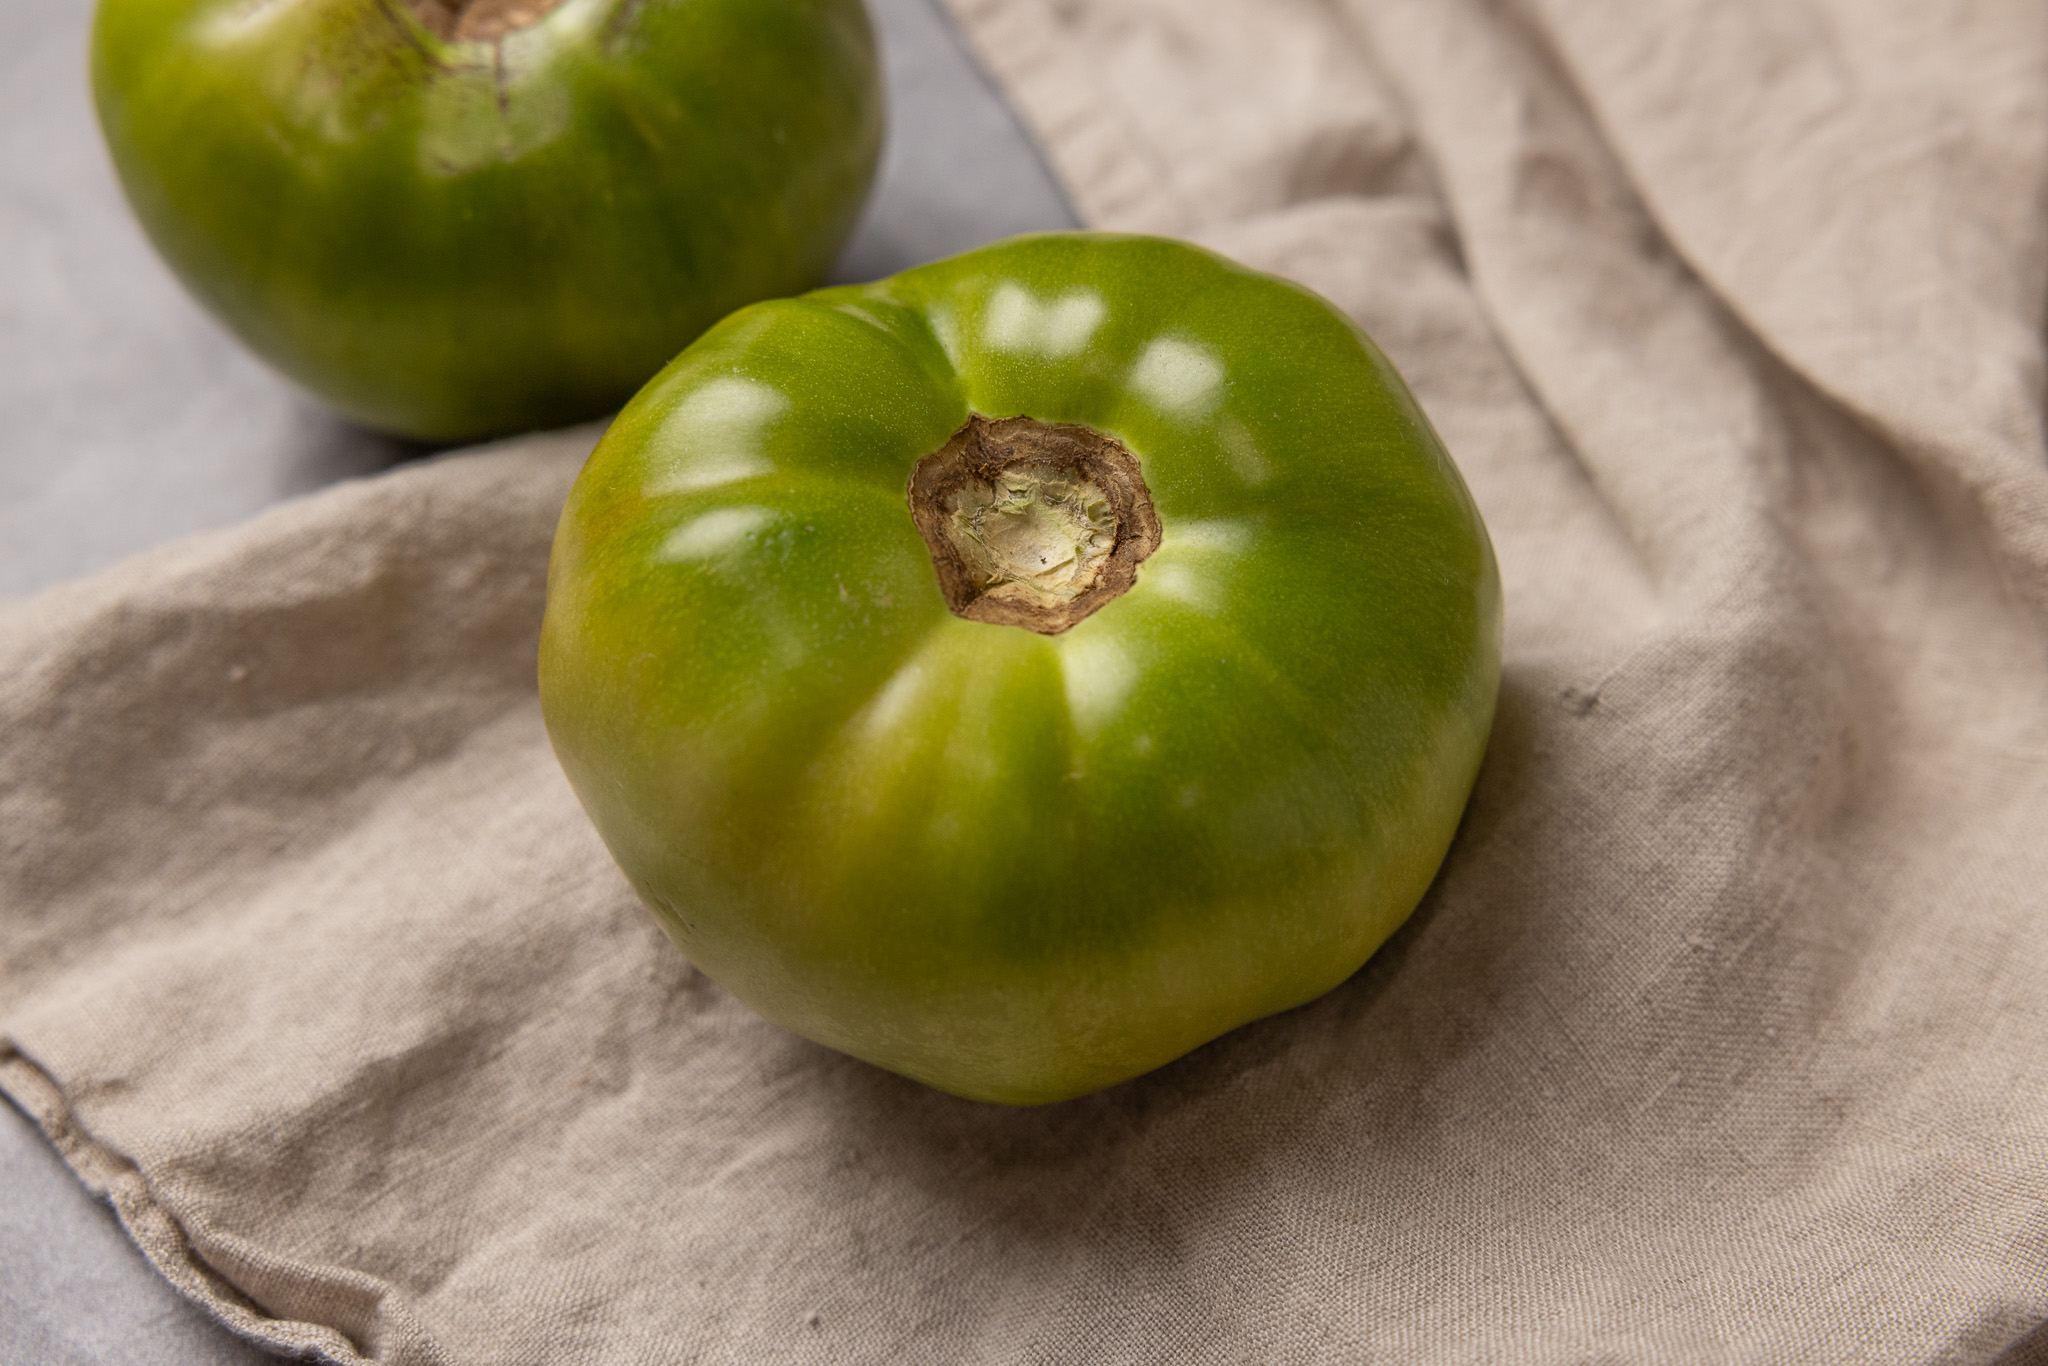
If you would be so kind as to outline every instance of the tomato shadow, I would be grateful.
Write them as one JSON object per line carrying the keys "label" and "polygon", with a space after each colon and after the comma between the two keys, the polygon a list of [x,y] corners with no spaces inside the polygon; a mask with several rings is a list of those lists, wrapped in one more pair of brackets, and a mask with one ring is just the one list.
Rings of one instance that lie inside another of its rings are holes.
{"label": "tomato shadow", "polygon": [[1291,1011],[1247,1024],[1142,1077],[1076,1100],[1023,1109],[966,1101],[852,1060],[831,1071],[835,1136],[861,1156],[866,1176],[950,1211],[960,1224],[1044,1254],[1155,1243],[1163,1253],[1192,1238],[1216,1206],[1304,1198],[1296,1173],[1325,1168],[1349,1181],[1371,1181],[1374,1163],[1409,1165],[1438,1162],[1446,1140],[1433,1116],[1433,1080],[1463,1053],[1487,1043],[1484,1007],[1459,1011],[1472,1027],[1446,1028],[1439,985],[1448,968],[1468,1002],[1495,999],[1497,978],[1511,969],[1513,943],[1476,955],[1445,947],[1466,937],[1459,920],[1489,911],[1463,898],[1447,911],[1447,889],[1468,851],[1491,840],[1522,788],[1533,748],[1530,710],[1541,703],[1504,683],[1499,715],[1478,784],[1439,876],[1407,922],[1357,973],[1325,996]]}
{"label": "tomato shadow", "polygon": [[300,402],[280,450],[275,493],[281,497],[297,496],[351,479],[370,476],[458,449],[463,443],[414,440],[363,426],[308,399]]}

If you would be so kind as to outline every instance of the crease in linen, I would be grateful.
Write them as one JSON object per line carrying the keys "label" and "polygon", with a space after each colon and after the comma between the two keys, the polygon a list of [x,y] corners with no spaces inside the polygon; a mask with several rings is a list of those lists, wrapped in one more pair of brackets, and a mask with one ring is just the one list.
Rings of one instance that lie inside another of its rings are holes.
{"label": "crease in linen", "polygon": [[2036,1362],[2048,1346],[2048,488],[2042,355],[2048,284],[2048,11],[2016,0],[1525,0],[952,0],[960,24],[1031,123],[1091,227],[1181,234],[1320,290],[1365,326],[1407,374],[1470,481],[1499,549],[1508,601],[1507,660],[1496,735],[1455,849],[1414,923],[1339,991],[1099,1097],[1026,1113],[960,1103],[800,1041],[749,1015],[670,950],[612,868],[554,767],[533,700],[532,663],[552,521],[594,431],[530,438],[351,485],[0,609],[0,1079],[177,1285],[247,1337],[338,1362],[967,1361]]}

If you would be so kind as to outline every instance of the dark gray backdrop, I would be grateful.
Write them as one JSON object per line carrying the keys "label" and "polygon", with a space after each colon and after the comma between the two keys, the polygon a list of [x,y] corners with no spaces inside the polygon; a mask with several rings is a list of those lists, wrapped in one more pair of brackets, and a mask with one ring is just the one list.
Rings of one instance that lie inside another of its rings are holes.
{"label": "dark gray backdrop", "polygon": [[[277,500],[384,468],[421,449],[351,426],[302,396],[245,353],[180,291],[129,219],[98,139],[84,73],[91,0],[0,0],[0,595],[22,594],[176,536],[232,523]],[[1016,232],[1074,226],[1073,215],[1022,130],[930,0],[868,0],[882,36],[891,103],[891,130],[875,195],[837,274],[846,281],[871,278]],[[0,1103],[0,1366],[181,1366],[268,1361],[183,1302],[140,1258],[107,1208],[91,1200],[23,1115]]]}

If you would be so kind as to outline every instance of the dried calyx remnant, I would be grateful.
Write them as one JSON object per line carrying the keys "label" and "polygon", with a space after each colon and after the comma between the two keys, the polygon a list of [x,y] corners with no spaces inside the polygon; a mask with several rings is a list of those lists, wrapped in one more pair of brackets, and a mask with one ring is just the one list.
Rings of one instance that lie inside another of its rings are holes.
{"label": "dried calyx remnant", "polygon": [[565,0],[407,0],[409,7],[424,26],[445,41],[492,41],[538,22],[560,6]]}
{"label": "dried calyx remnant", "polygon": [[1119,442],[1085,425],[1044,423],[1025,416],[991,420],[976,415],[914,469],[907,494],[913,519],[929,547],[940,586],[952,611],[969,620],[1018,626],[1049,635],[1065,631],[1133,586],[1139,564],[1160,545],[1160,524],[1136,457]]}

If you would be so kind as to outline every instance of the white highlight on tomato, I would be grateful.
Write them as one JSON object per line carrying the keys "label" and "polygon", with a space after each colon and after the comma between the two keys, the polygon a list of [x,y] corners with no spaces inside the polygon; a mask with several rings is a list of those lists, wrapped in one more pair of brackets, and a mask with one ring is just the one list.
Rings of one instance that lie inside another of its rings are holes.
{"label": "white highlight on tomato", "polygon": [[1222,398],[1225,364],[1206,348],[1186,340],[1169,336],[1154,339],[1140,355],[1130,371],[1130,387],[1159,407],[1181,417],[1195,417],[1212,408]]}
{"label": "white highlight on tomato", "polygon": [[742,547],[752,535],[772,524],[777,514],[757,505],[716,509],[685,523],[670,534],[661,547],[659,558],[672,563],[715,558]]}
{"label": "white highlight on tomato", "polygon": [[1075,290],[1048,299],[1039,297],[1016,283],[1004,283],[993,294],[982,323],[984,340],[992,349],[1051,357],[1072,356],[1084,350],[1107,315],[1107,305],[1100,295],[1090,290]]}
{"label": "white highlight on tomato", "polygon": [[789,397],[775,387],[742,377],[718,377],[683,398],[664,435],[672,437],[660,475],[645,486],[649,496],[689,492],[773,473],[775,468],[762,449],[769,431],[792,407]]}
{"label": "white highlight on tomato", "polygon": [[1076,727],[1084,738],[1090,738],[1115,719],[1139,675],[1138,667],[1121,644],[1099,635],[1069,636],[1060,642],[1060,658],[1069,710]]}

